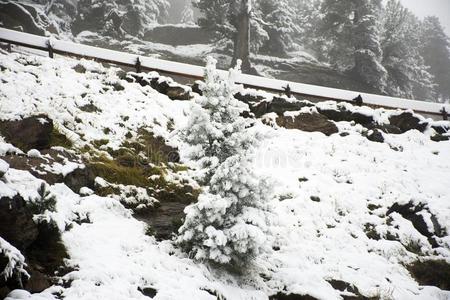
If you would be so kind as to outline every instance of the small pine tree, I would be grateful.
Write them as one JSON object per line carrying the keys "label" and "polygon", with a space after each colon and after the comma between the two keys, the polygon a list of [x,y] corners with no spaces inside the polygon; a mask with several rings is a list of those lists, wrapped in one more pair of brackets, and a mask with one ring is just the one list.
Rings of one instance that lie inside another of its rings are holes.
{"label": "small pine tree", "polygon": [[186,217],[184,225],[180,228],[177,242],[197,260],[204,260],[223,265],[229,265],[239,268],[247,264],[257,255],[268,250],[267,238],[269,209],[272,188],[267,179],[259,177],[252,171],[252,153],[259,137],[249,131],[249,122],[239,115],[245,105],[233,98],[234,85],[232,80],[236,70],[230,72],[229,80],[222,80],[215,68],[215,60],[208,59],[203,90],[204,95],[198,99],[183,138],[191,146],[190,158],[199,161],[199,167],[206,168],[201,177],[202,183],[206,186],[197,203],[186,208]]}
{"label": "small pine tree", "polygon": [[183,138],[186,143],[192,146],[192,151],[189,153],[187,158],[194,161],[198,161],[200,169],[204,170],[204,174],[198,177],[199,182],[207,185],[214,171],[229,156],[237,154],[240,148],[245,148],[254,141],[241,141],[242,145],[237,145],[236,138],[241,131],[245,129],[248,123],[244,118],[240,118],[240,114],[249,107],[233,97],[237,90],[233,83],[234,77],[237,73],[238,69],[230,70],[228,80],[224,80],[216,69],[216,61],[209,57],[205,71],[204,81],[199,88],[203,90],[203,96],[196,99],[188,125],[184,132]]}
{"label": "small pine tree", "polygon": [[38,189],[37,191],[39,196],[33,199],[31,197],[27,205],[31,212],[35,215],[40,215],[46,212],[47,211],[54,212],[56,208],[56,198],[51,192],[47,190],[47,185],[43,182]]}

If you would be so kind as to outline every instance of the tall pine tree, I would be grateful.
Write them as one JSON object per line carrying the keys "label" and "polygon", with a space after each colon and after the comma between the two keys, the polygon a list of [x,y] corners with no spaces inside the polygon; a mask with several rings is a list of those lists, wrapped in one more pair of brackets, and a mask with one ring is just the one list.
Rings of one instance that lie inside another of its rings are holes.
{"label": "tall pine tree", "polygon": [[411,98],[430,99],[434,97],[434,92],[433,76],[429,73],[428,69],[420,52],[420,39],[421,25],[419,20],[397,0],[389,0],[386,5],[383,11],[383,25],[381,42],[383,51],[383,59],[382,63],[388,72],[388,78],[387,91],[389,95]]}
{"label": "tall pine tree", "polygon": [[387,72],[381,64],[382,54],[380,43],[379,22],[381,10],[381,0],[350,0],[346,1],[334,0],[324,0],[321,9],[323,16],[318,34],[323,34],[325,38],[329,40],[327,50],[330,63],[339,68],[351,71],[355,79],[359,80],[380,92],[384,92],[386,84],[386,80]]}
{"label": "tall pine tree", "polygon": [[439,94],[439,98],[443,101],[450,100],[450,53],[449,46],[450,48],[449,37],[445,34],[444,30],[437,17],[426,17],[422,24],[421,53],[425,60],[426,65],[430,66],[430,72],[434,75],[437,86],[436,89]]}

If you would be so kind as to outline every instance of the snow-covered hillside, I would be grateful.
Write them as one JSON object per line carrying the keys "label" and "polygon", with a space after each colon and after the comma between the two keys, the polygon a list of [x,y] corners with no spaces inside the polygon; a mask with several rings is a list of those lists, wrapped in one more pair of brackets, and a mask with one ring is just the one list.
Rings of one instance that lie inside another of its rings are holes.
{"label": "snow-covered hillside", "polygon": [[[327,102],[318,104],[242,89],[238,98],[246,101],[251,109],[246,116],[256,118],[255,130],[266,137],[258,149],[254,170],[268,176],[277,184],[272,204],[275,220],[270,229],[272,252],[257,258],[253,267],[235,274],[224,268],[193,260],[174,245],[170,237],[180,225],[183,208],[195,200],[200,188],[190,177],[192,164],[185,160],[185,147],[176,133],[187,124],[191,108],[191,101],[173,99],[199,97],[195,92],[155,73],[143,74],[127,73],[89,61],[60,58],[53,59],[1,52],[0,60],[0,216],[18,217],[0,220],[0,295],[5,295],[21,281],[34,294],[15,289],[6,299],[228,299],[450,299],[448,277],[450,269],[450,159],[449,122],[434,122],[409,112],[391,111]],[[32,143],[31,139],[19,143],[18,138],[27,134],[24,123],[49,134],[48,141]],[[23,232],[14,232],[14,226],[29,233],[36,231],[33,237],[25,237]],[[60,245],[48,248],[49,243]]]}

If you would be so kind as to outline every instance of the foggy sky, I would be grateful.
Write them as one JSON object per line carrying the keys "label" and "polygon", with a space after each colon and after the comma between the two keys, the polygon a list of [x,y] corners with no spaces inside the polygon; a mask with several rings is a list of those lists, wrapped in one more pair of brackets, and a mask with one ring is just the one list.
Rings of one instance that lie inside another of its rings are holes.
{"label": "foggy sky", "polygon": [[430,15],[434,15],[440,18],[441,23],[444,27],[448,36],[450,36],[450,0],[400,0],[404,6],[408,8],[418,16],[422,19],[422,18]]}

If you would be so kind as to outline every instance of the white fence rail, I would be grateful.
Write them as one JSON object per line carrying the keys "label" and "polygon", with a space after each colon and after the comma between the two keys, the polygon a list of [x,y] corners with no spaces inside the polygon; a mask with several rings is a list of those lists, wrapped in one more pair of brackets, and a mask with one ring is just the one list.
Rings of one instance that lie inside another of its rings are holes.
{"label": "white fence rail", "polygon": [[[203,67],[147,57],[116,51],[49,38],[2,28],[0,28],[0,42],[14,44],[26,47],[49,51],[50,55],[54,53],[65,55],[69,55],[122,65],[163,72],[191,78],[202,78],[204,71]],[[295,94],[314,97],[317,98],[352,102],[360,94],[365,104],[389,108],[411,109],[417,112],[433,115],[441,115],[445,114],[445,106],[442,104],[424,101],[412,100],[358,92],[299,83],[295,82],[290,82],[257,76],[251,75],[243,74],[237,77],[237,83],[243,84],[250,87],[275,91],[284,92],[287,85],[289,85],[291,92]]]}

